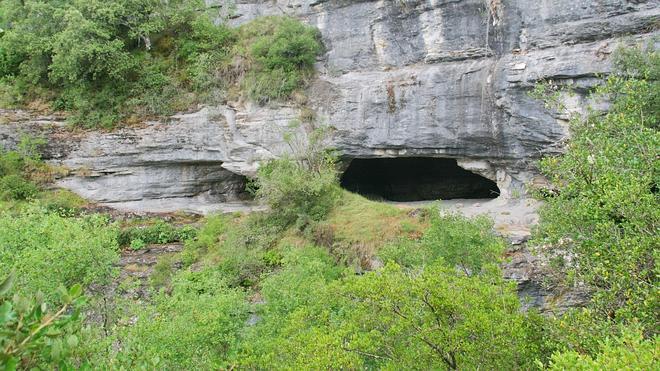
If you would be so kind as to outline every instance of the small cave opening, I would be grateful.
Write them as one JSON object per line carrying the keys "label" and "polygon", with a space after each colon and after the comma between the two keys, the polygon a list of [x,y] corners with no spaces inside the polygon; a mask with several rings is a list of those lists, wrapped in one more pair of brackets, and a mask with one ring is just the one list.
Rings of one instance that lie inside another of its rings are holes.
{"label": "small cave opening", "polygon": [[403,157],[395,158],[353,159],[341,177],[341,186],[347,190],[371,198],[400,202],[459,199],[490,199],[499,197],[500,191],[496,183],[491,180],[459,167],[455,159],[424,157]]}

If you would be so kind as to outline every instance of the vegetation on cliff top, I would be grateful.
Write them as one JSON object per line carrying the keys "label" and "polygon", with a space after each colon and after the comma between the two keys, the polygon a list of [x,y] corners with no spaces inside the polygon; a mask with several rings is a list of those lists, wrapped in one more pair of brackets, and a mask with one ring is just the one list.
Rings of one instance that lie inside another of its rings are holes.
{"label": "vegetation on cliff top", "polygon": [[166,115],[192,108],[198,103],[223,101],[244,95],[261,103],[274,99],[284,99],[296,90],[302,88],[313,72],[313,64],[322,47],[316,30],[288,17],[264,17],[233,29],[223,23],[215,24],[203,1],[160,0],[78,1],[9,0],[3,2],[0,13],[0,103],[5,106],[45,107],[70,112],[73,123],[88,127],[111,127],[120,121],[133,122],[149,117]]}

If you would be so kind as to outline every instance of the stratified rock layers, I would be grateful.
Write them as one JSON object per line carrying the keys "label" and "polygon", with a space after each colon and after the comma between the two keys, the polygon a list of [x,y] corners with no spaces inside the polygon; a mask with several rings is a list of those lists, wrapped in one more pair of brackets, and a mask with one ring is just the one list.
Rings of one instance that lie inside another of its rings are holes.
{"label": "stratified rock layers", "polygon": [[[384,157],[440,157],[457,159],[460,166],[495,181],[505,198],[534,177],[536,161],[543,155],[559,153],[567,136],[566,115],[545,109],[544,104],[528,95],[536,82],[548,80],[572,85],[579,94],[560,96],[568,110],[583,109],[589,89],[597,83],[597,76],[611,71],[611,54],[621,42],[635,42],[655,35],[660,21],[659,0],[504,0],[501,7],[491,11],[487,0],[367,1],[280,0],[276,1],[238,1],[230,21],[239,24],[261,15],[284,14],[295,16],[320,29],[326,52],[317,64],[319,75],[307,90],[308,106],[316,111],[319,123],[333,127],[331,143],[345,159]],[[272,104],[266,106],[235,102],[175,116],[170,119],[107,133],[99,132],[75,135],[62,134],[61,124],[51,117],[28,117],[22,112],[5,112],[5,124],[0,125],[0,143],[12,148],[21,132],[43,132],[50,138],[46,157],[71,169],[73,173],[59,184],[93,200],[109,203],[188,198],[204,206],[240,198],[244,176],[253,175],[260,162],[289,151],[282,135],[301,113],[298,105]],[[304,137],[304,126],[299,127],[299,135]]]}

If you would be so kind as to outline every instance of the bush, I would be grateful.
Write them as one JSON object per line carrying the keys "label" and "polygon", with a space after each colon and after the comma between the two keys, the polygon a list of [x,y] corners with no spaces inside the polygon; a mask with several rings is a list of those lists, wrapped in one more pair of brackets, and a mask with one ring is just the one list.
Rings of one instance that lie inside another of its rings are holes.
{"label": "bush", "polygon": [[256,284],[263,274],[272,268],[273,259],[277,259],[271,251],[282,236],[286,227],[270,215],[259,213],[253,213],[245,217],[215,216],[208,218],[206,223],[201,229],[197,239],[186,241],[182,259],[185,264],[190,265],[195,262],[201,261],[214,266],[223,273],[228,287],[250,287]]}
{"label": "bush", "polygon": [[[284,17],[263,17],[241,26],[238,32],[242,40],[239,43],[239,50],[254,66],[242,84],[252,99],[260,102],[288,97],[295,90],[303,85],[305,80],[311,76],[316,58],[322,51],[319,34],[317,30],[292,18]],[[241,47],[248,50],[240,50]]]}
{"label": "bush", "polygon": [[10,151],[4,153],[0,152],[0,177],[5,177],[3,176],[18,174],[22,172],[25,166],[25,162],[23,157],[18,152],[14,151]]}
{"label": "bush", "polygon": [[261,282],[262,295],[268,304],[261,313],[267,317],[263,320],[277,322],[277,316],[288,313],[297,308],[314,305],[317,298],[317,291],[323,291],[327,283],[339,279],[345,268],[335,264],[328,252],[316,247],[308,246],[298,248],[287,246],[282,253],[279,263],[284,268],[276,273],[267,277]]}
{"label": "bush", "polygon": [[649,370],[656,369],[660,361],[658,338],[645,339],[639,328],[629,328],[624,331],[623,335],[612,338],[609,337],[601,341],[601,346],[602,350],[593,357],[573,351],[557,352],[552,355],[548,369],[553,370],[609,370],[613,371],[618,370]]}
{"label": "bush", "polygon": [[14,174],[0,178],[0,194],[3,198],[13,200],[26,200],[35,197],[38,192],[38,189],[36,185],[22,177],[21,175]]}
{"label": "bush", "polygon": [[75,333],[77,326],[80,322],[80,311],[86,299],[81,296],[82,292],[81,286],[77,285],[68,290],[62,288],[58,291],[60,306],[54,309],[45,301],[43,295],[38,294],[27,297],[15,295],[10,299],[4,297],[11,287],[13,277],[11,274],[5,281],[0,284],[0,367],[7,370],[39,368],[44,369],[56,364],[60,368],[67,369],[72,367],[68,360],[72,351],[78,344],[79,340]]}
{"label": "bush", "polygon": [[[15,200],[24,200],[34,198],[38,192],[37,186],[33,183],[25,178],[28,163],[36,162],[17,151],[12,151],[4,152],[0,151],[0,199]],[[21,141],[21,145],[27,143],[27,137]]]}
{"label": "bush", "polygon": [[171,295],[162,293],[155,298],[155,305],[139,310],[137,322],[133,325],[120,329],[118,338],[123,350],[117,355],[103,360],[115,368],[122,366],[128,368],[143,367],[163,369],[218,369],[227,367],[228,352],[235,344],[247,318],[247,306],[245,293],[240,290],[227,288],[223,277],[218,270],[208,268],[198,272],[185,271],[173,278]]}
{"label": "bush", "polygon": [[481,273],[486,268],[492,268],[492,264],[499,261],[505,249],[503,240],[495,236],[492,231],[492,221],[486,217],[481,216],[471,219],[455,214],[444,215],[437,209],[431,211],[430,225],[419,241],[404,240],[398,243],[388,245],[379,252],[379,256],[385,260],[391,260],[403,266],[412,267],[430,264],[440,259],[448,264],[459,268],[469,275]]}
{"label": "bush", "polygon": [[189,226],[176,227],[161,220],[157,220],[155,223],[145,226],[130,227],[120,231],[118,237],[118,242],[120,246],[130,246],[134,249],[139,249],[149,244],[163,244],[175,242],[182,242],[196,237],[196,231],[193,227]]}
{"label": "bush", "polygon": [[329,132],[329,127],[318,127],[302,135],[301,122],[294,121],[290,123],[289,132],[284,133],[284,140],[291,150],[290,154],[279,159],[272,160],[259,168],[256,181],[256,196],[267,204],[271,208],[270,218],[278,221],[284,228],[294,223],[301,229],[312,222],[318,222],[327,216],[340,198],[342,193],[338,183],[338,175],[336,170],[334,153],[326,148],[325,141]]}
{"label": "bush", "polygon": [[274,217],[278,219],[285,225],[296,223],[303,225],[311,221],[318,221],[324,218],[331,210],[341,195],[340,189],[337,183],[337,175],[331,162],[318,171],[311,171],[290,159],[285,158],[274,160],[262,166],[258,172],[258,185],[257,196],[266,202],[271,209]]}
{"label": "bush", "polygon": [[195,239],[189,239],[185,241],[184,250],[182,254],[184,264],[189,265],[199,260],[202,256],[219,243],[220,238],[228,229],[232,220],[228,216],[219,214],[207,216],[198,231]]}
{"label": "bush", "polygon": [[116,242],[116,231],[107,226],[107,222],[102,216],[91,216],[83,218],[64,218],[35,206],[15,214],[8,211],[0,212],[0,271],[5,272],[15,270],[17,275],[14,291],[21,294],[32,294],[41,291],[51,300],[54,296],[54,289],[60,286],[70,287],[77,283],[85,287],[93,283],[104,283],[110,278],[113,272],[112,264],[118,259],[118,250]]}

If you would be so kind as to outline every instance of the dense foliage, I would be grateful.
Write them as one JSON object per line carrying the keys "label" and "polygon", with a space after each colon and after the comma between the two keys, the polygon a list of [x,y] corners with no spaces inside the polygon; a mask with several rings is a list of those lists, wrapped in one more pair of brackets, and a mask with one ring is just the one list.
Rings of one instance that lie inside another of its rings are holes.
{"label": "dense foliage", "polygon": [[274,17],[261,19],[234,29],[213,22],[213,17],[203,1],[159,0],[84,1],[76,0],[49,1],[35,0],[10,0],[3,2],[0,14],[0,101],[7,105],[39,107],[45,103],[53,109],[70,111],[74,122],[87,126],[111,126],[119,120],[135,121],[147,116],[166,115],[210,100],[227,99],[227,91],[242,86],[242,91],[261,102],[286,97],[304,84],[321,49],[316,31],[290,18]]}
{"label": "dense foliage", "polygon": [[96,362],[130,368],[145,366],[155,367],[161,369],[215,369],[227,367],[228,354],[237,341],[248,315],[248,306],[245,292],[241,289],[228,287],[224,278],[217,269],[208,268],[198,272],[189,271],[179,275],[173,280],[171,293],[163,293],[155,299],[155,303],[139,310],[136,325],[122,328],[116,336],[123,349],[116,359],[100,359]]}
{"label": "dense foliage", "polygon": [[85,287],[93,283],[101,283],[106,281],[112,276],[112,264],[119,257],[116,239],[116,231],[108,226],[105,218],[98,215],[80,218],[65,218],[55,213],[50,213],[37,205],[18,212],[0,211],[0,272],[16,271],[16,278],[13,291],[25,295],[32,295],[40,291],[51,300],[55,295],[55,290],[60,286],[70,287],[78,283]]}
{"label": "dense foliage", "polygon": [[322,253],[308,247],[306,255],[287,258],[283,271],[264,280],[263,293],[266,303],[261,310],[264,318],[248,334],[240,362],[249,368],[274,368],[289,369],[310,367],[319,369],[356,368],[414,369],[440,368],[445,369],[486,367],[491,368],[530,368],[533,360],[541,356],[539,340],[534,338],[540,318],[519,312],[519,302],[512,287],[497,277],[498,273],[469,277],[438,259],[425,267],[405,269],[394,263],[362,276],[347,275],[337,280],[338,272],[328,259],[309,259]]}
{"label": "dense foliage", "polygon": [[470,220],[458,215],[440,215],[436,213],[431,213],[430,220],[430,226],[419,240],[404,240],[398,243],[385,246],[378,254],[386,260],[390,259],[401,265],[410,267],[427,263],[441,258],[447,263],[464,271],[468,276],[482,272],[498,262],[504,251],[505,247],[503,241],[492,234],[492,222],[487,217],[481,216]]}
{"label": "dense foliage", "polygon": [[297,222],[302,223],[310,221],[318,221],[325,218],[339,198],[340,190],[337,184],[337,176],[330,162],[319,171],[310,171],[293,161],[286,159],[280,159],[272,161],[259,169],[259,187],[257,192],[258,196],[264,199],[273,210],[278,210],[275,216],[286,224]]}
{"label": "dense foliage", "polygon": [[36,149],[38,142],[26,136],[22,139],[16,151],[4,151],[0,147],[0,200],[25,200],[30,199],[36,196],[39,190],[37,185],[30,177],[30,173],[42,167],[38,153]]}
{"label": "dense foliage", "polygon": [[[141,367],[176,368],[181,367],[226,368],[230,367],[284,369],[307,367],[322,368],[424,368],[428,367],[467,368],[479,366],[526,368],[548,353],[539,335],[543,320],[534,313],[521,313],[513,285],[504,282],[495,266],[469,275],[437,256],[404,268],[391,261],[385,267],[363,275],[355,275],[353,269],[339,263],[326,249],[284,237],[274,244],[241,244],[239,236],[253,236],[269,223],[268,219],[212,217],[208,226],[200,231],[198,240],[187,242],[192,250],[206,249],[206,258],[174,275],[167,289],[160,292],[149,305],[124,310],[122,317],[135,318],[137,322],[124,321],[108,335],[98,335],[108,348],[82,354],[81,358],[93,364],[103,364],[113,367]],[[427,232],[430,237],[442,230],[457,234],[471,221],[437,215],[438,222]],[[252,276],[259,284],[246,285],[245,274],[251,269],[258,264],[260,274]],[[474,246],[487,246],[495,241],[494,237],[481,236]],[[121,352],[117,351],[109,344],[121,344]],[[457,255],[468,251],[455,247]]]}
{"label": "dense foliage", "polygon": [[[262,165],[254,185],[256,197],[271,209],[246,215],[209,215],[199,230],[158,221],[128,222],[121,231],[104,216],[68,212],[69,196],[39,189],[39,172],[46,171],[28,139],[16,151],[0,153],[0,197],[19,206],[0,209],[0,272],[12,272],[13,282],[0,285],[0,366],[7,368],[92,367],[114,369],[504,369],[656,369],[658,364],[658,170],[659,58],[655,51],[625,50],[617,58],[617,70],[598,91],[611,101],[610,111],[572,120],[572,137],[566,155],[543,160],[542,168],[558,189],[548,195],[536,241],[564,275],[566,285],[579,281],[591,288],[592,303],[555,318],[544,318],[532,310],[523,312],[513,283],[505,281],[499,268],[506,244],[492,233],[492,222],[483,217],[470,219],[440,212],[436,206],[411,212],[340,191],[332,155],[323,149],[323,130],[310,130],[304,138],[286,137],[293,154]],[[110,124],[121,118],[167,113],[206,99],[246,94],[260,102],[286,97],[303,85],[321,48],[316,31],[289,18],[266,17],[233,29],[210,22],[200,2],[142,0],[98,1],[9,1],[1,7],[0,66],[4,98],[20,104],[42,100],[90,119],[85,125]],[[184,242],[184,252],[163,258],[154,268],[150,296],[143,300],[122,299],[120,287],[107,296],[120,248],[140,249],[150,243]],[[90,314],[84,323],[79,316],[80,310]],[[80,297],[86,289],[92,306]]]}
{"label": "dense foliage", "polygon": [[239,30],[239,46],[246,49],[241,51],[251,69],[247,71],[246,79],[241,83],[252,98],[260,102],[287,96],[300,87],[311,74],[318,54],[322,51],[322,47],[318,40],[317,31],[289,18],[265,17],[256,20],[248,25],[242,26]]}
{"label": "dense foliage", "polygon": [[317,222],[325,218],[337,203],[340,197],[340,189],[338,185],[338,176],[333,155],[330,151],[325,150],[324,143],[330,128],[324,127],[313,128],[305,135],[301,135],[295,130],[301,127],[299,122],[291,122],[292,131],[285,133],[284,140],[290,147],[291,153],[281,158],[270,161],[259,168],[257,180],[255,184],[257,197],[263,201],[274,211],[270,216],[284,226],[294,223],[300,228],[305,226],[311,222]]}
{"label": "dense foliage", "polygon": [[552,356],[551,369],[655,369],[658,363],[657,331],[660,321],[658,310],[658,255],[660,218],[658,186],[659,182],[658,151],[660,147],[658,99],[660,95],[660,58],[654,49],[620,49],[615,57],[615,71],[597,91],[597,95],[610,101],[610,109],[606,114],[592,113],[586,117],[576,117],[571,123],[572,137],[565,155],[542,161],[542,169],[558,188],[558,192],[548,200],[541,212],[542,217],[537,240],[543,251],[553,257],[553,267],[563,274],[568,285],[578,282],[587,284],[591,291],[592,299],[586,308],[572,310],[557,321],[550,332],[561,350]]}
{"label": "dense foliage", "polygon": [[118,242],[121,247],[129,246],[134,249],[139,249],[149,244],[163,244],[175,242],[182,242],[195,237],[196,230],[189,226],[176,227],[161,220],[157,220],[151,224],[143,226],[132,226],[122,229],[118,235]]}
{"label": "dense foliage", "polygon": [[593,357],[587,354],[582,354],[575,351],[571,351],[553,354],[550,361],[550,365],[549,369],[554,370],[647,370],[657,369],[660,356],[658,353],[658,338],[649,339],[645,339],[639,329],[634,328],[630,329],[624,329],[623,334],[616,337],[607,337],[600,341],[601,352],[597,354]]}
{"label": "dense foliage", "polygon": [[0,286],[0,366],[5,370],[40,368],[47,368],[54,365],[64,369],[71,367],[71,351],[79,344],[79,339],[75,334],[76,328],[80,321],[80,311],[85,302],[80,285],[75,285],[69,290],[62,288],[57,291],[58,300],[61,304],[56,308],[52,308],[44,299],[43,295],[25,297],[18,295],[8,298],[7,294],[13,283],[14,275],[10,274]]}
{"label": "dense foliage", "polygon": [[565,156],[543,160],[543,169],[559,188],[559,196],[547,199],[547,206],[542,209],[541,242],[553,246],[554,251],[559,250],[558,260],[567,256],[571,261],[560,260],[572,278],[585,282],[593,288],[593,314],[601,321],[614,323],[640,321],[649,333],[657,332],[659,323],[658,278],[660,274],[658,262],[660,215],[658,185],[660,181],[660,169],[657,159],[660,142],[660,134],[657,129],[659,120],[657,101],[660,88],[660,58],[655,51],[628,50],[620,52],[617,59],[618,73],[611,76],[598,92],[612,99],[611,110],[604,115],[595,114],[572,121],[572,137]]}

